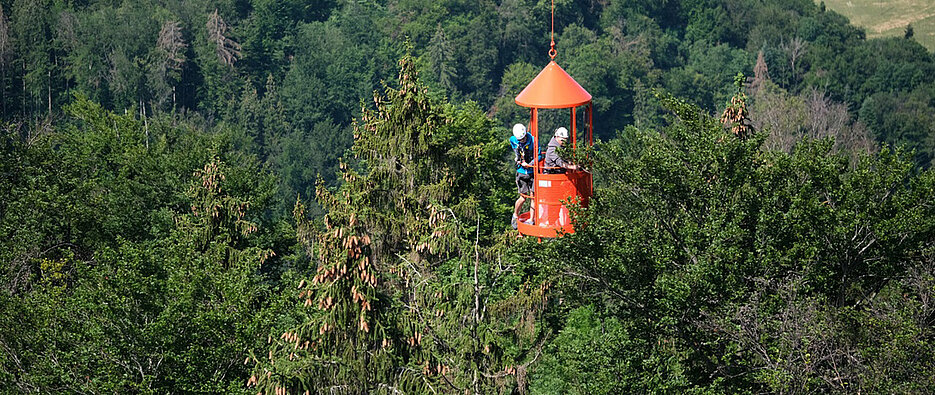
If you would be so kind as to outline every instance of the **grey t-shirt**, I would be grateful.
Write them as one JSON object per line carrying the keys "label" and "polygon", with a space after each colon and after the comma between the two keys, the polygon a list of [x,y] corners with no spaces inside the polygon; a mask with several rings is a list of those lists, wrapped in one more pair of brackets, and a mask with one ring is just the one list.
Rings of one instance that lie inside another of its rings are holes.
{"label": "grey t-shirt", "polygon": [[[559,156],[557,151],[561,146],[561,145],[556,137],[552,137],[548,144],[547,150],[545,156],[545,164],[546,170],[551,170],[551,172],[564,172],[565,161]],[[563,168],[561,169],[548,169],[549,168]]]}

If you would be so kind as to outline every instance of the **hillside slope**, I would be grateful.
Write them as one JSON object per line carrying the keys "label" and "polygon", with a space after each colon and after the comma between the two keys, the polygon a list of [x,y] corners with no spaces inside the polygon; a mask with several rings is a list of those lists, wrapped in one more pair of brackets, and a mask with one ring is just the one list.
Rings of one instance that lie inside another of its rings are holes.
{"label": "hillside slope", "polygon": [[914,32],[913,38],[924,46],[930,51],[935,51],[935,2],[927,0],[894,0],[885,2],[868,0],[825,0],[826,7],[848,17],[854,25],[860,26],[866,29],[868,38],[881,37],[904,36],[907,25],[912,24]]}

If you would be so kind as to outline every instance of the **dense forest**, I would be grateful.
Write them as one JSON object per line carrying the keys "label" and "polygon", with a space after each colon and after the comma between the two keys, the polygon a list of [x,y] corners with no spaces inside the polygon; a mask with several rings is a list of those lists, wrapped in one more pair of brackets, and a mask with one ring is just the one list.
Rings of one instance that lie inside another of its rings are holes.
{"label": "dense forest", "polygon": [[0,0],[0,393],[226,393],[927,393],[935,390],[935,197],[935,55],[907,36],[872,40],[842,16],[810,0],[554,0],[556,61],[594,96],[596,145],[591,153],[596,192],[588,208],[572,206],[576,232],[542,243],[520,236],[508,223],[516,195],[507,129],[530,115],[512,100],[548,62],[552,0],[194,0],[188,1]]}

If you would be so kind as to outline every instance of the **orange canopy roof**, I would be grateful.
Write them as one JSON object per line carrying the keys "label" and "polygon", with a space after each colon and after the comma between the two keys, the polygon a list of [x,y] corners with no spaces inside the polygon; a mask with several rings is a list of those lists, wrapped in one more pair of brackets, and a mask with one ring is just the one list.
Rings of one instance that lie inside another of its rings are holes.
{"label": "orange canopy roof", "polygon": [[547,108],[567,108],[581,105],[590,101],[593,97],[585,90],[555,62],[551,61],[526,87],[515,99],[516,104],[524,107]]}

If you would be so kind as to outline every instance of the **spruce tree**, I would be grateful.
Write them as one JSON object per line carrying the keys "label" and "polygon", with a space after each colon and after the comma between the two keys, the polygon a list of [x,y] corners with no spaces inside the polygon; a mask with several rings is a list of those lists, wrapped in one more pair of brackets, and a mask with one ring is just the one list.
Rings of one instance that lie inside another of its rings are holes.
{"label": "spruce tree", "polygon": [[524,385],[525,369],[535,360],[540,343],[535,322],[544,307],[548,287],[521,270],[529,265],[510,262],[502,255],[506,240],[516,240],[487,218],[505,218],[509,209],[504,203],[493,203],[510,185],[499,166],[505,145],[501,134],[475,105],[461,108],[433,101],[418,77],[411,56],[401,59],[398,85],[374,96],[374,108],[364,108],[355,128],[355,144],[352,151],[360,165],[359,171],[342,164],[344,184],[332,192],[320,181],[316,199],[326,212],[320,229],[308,222],[302,203],[296,205],[297,232],[309,255],[317,255],[316,275],[300,284],[301,324],[270,337],[270,348],[245,362],[257,365],[248,383],[264,393],[314,392],[391,393],[398,391],[481,393]]}

